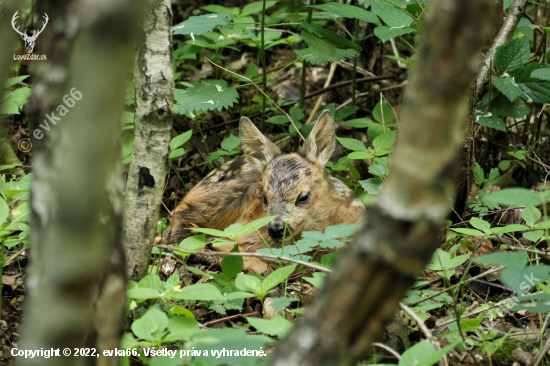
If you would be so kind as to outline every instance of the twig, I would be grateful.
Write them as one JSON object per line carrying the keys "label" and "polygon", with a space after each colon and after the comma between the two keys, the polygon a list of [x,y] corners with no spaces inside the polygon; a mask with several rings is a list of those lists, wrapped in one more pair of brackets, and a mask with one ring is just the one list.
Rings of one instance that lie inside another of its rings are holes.
{"label": "twig", "polygon": [[[313,97],[334,89],[352,84],[352,80],[347,80],[349,81],[345,81],[331,85],[326,88],[321,89],[317,91],[310,93],[305,96],[305,99]],[[383,80],[394,79],[395,77],[396,76],[387,75],[384,75],[380,76],[368,77],[356,79],[356,83],[362,82],[366,82]]]}
{"label": "twig", "polygon": [[504,268],[504,266],[500,266],[496,268],[494,268],[483,273],[473,277],[463,282],[460,282],[446,289],[422,299],[416,301],[408,305],[411,306],[411,307],[417,305],[417,304],[427,300],[431,299],[449,291],[459,286],[463,285],[481,278],[486,275],[500,270]]}
{"label": "twig", "polygon": [[[313,109],[310,114],[309,118],[307,119],[306,124],[311,123],[315,115],[321,104],[322,100],[322,96],[320,96],[317,100],[317,101]],[[332,63],[329,72],[328,76],[323,88],[327,88],[330,84],[332,80],[337,64],[338,63]]]}
{"label": "twig", "polygon": [[217,67],[227,72],[237,76],[246,80],[253,84],[272,104],[287,116],[294,127],[295,127],[296,131],[301,138],[305,141],[305,139],[301,133],[288,113],[287,113],[264,92],[255,82],[248,78],[242,75],[240,75],[221,66],[215,63],[209,59],[205,57],[205,59]]}
{"label": "twig", "polygon": [[230,316],[204,323],[205,324],[200,324],[201,327],[204,328],[209,326],[215,324],[225,321],[233,319],[240,317],[242,317],[246,318],[247,316],[260,315],[262,315],[261,314],[257,312],[252,312],[254,313],[242,314],[238,314]]}
{"label": "twig", "polygon": [[372,343],[372,346],[376,346],[381,348],[389,352],[395,356],[398,360],[401,359],[401,355],[396,351],[390,347],[384,344],[380,343]]}
{"label": "twig", "polygon": [[[534,159],[529,156],[526,155],[527,158],[533,162],[543,167],[547,169],[550,169],[550,165],[548,165],[539,160]],[[550,174],[548,171],[546,172],[549,174]]]}
{"label": "twig", "polygon": [[156,244],[152,244],[155,246],[163,249],[170,250],[177,252],[181,252],[186,254],[195,255],[200,255],[219,256],[223,257],[227,256],[244,257],[255,257],[265,259],[280,260],[286,262],[294,263],[323,272],[328,273],[332,272],[332,270],[303,261],[286,257],[271,255],[255,253],[226,252],[202,252],[190,251],[171,246]]}

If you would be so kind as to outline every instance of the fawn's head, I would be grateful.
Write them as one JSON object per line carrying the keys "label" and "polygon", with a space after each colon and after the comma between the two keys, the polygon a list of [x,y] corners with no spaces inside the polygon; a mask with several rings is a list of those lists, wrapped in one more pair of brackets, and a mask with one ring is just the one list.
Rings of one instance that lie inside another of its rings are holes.
{"label": "fawn's head", "polygon": [[282,154],[279,148],[262,134],[247,117],[243,117],[240,122],[240,136],[243,148],[247,158],[252,165],[262,173],[263,199],[264,210],[267,216],[279,215],[268,224],[268,233],[273,240],[280,241],[285,235],[285,221],[288,229],[285,238],[290,237],[290,233],[294,236],[298,236],[302,231],[317,230],[322,230],[327,224],[328,217],[331,210],[330,203],[331,199],[327,177],[324,168],[335,148],[335,126],[333,117],[328,110],[322,113],[300,151],[296,153]]}

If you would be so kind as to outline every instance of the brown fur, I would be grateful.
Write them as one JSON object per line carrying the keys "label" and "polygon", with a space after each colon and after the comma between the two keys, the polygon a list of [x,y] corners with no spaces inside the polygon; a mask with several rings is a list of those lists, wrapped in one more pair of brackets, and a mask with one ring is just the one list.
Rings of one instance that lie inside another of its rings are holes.
{"label": "brown fur", "polygon": [[[274,224],[277,219],[286,222],[291,231],[286,237],[286,244],[298,239],[303,231],[323,231],[327,226],[342,224],[358,224],[364,219],[365,207],[345,184],[329,175],[324,168],[335,147],[335,130],[334,121],[330,112],[326,111],[319,118],[300,151],[296,153],[284,154],[256,128],[248,118],[242,118],[240,125],[240,137],[245,155],[225,164],[211,173],[188,193],[177,207],[174,214],[172,241],[177,244],[185,237],[192,234],[189,228],[212,228],[221,230],[234,223],[246,224],[261,217],[279,215],[270,224]],[[263,240],[254,232],[239,239],[239,248],[241,252],[252,252],[265,247]],[[256,258],[245,258],[245,270],[251,270],[258,273],[264,273],[269,270],[269,264]],[[271,247],[280,247],[283,240],[271,238],[265,225],[259,232]],[[231,251],[232,245],[214,248],[223,251]]]}

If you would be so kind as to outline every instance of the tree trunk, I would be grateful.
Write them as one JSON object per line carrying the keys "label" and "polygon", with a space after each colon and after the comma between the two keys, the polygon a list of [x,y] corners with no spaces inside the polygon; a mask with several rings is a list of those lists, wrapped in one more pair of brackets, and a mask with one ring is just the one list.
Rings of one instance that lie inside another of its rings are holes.
{"label": "tree trunk", "polygon": [[[492,74],[491,69],[497,49],[512,37],[517,25],[525,10],[527,0],[515,0],[508,11],[508,15],[503,22],[499,22],[500,26],[489,51],[481,63],[480,69],[476,78],[471,88],[471,92],[468,111],[465,128],[465,136],[459,158],[459,167],[456,186],[457,194],[455,209],[460,213],[465,212],[467,208],[468,199],[471,189],[474,158],[474,131],[475,107],[482,97],[486,85],[489,81]],[[498,14],[502,14],[502,1],[499,1],[500,10]]]}
{"label": "tree trunk", "polygon": [[342,255],[317,297],[304,316],[285,338],[276,347],[269,365],[328,365],[353,364],[362,356],[387,319],[391,317],[398,302],[413,283],[440,244],[440,236],[443,220],[449,210],[454,187],[453,164],[463,136],[462,128],[467,110],[467,91],[476,73],[480,49],[490,31],[493,0],[438,0],[430,7],[431,14],[425,26],[421,49],[410,80],[399,135],[399,141],[393,157],[393,169],[386,186],[375,206],[369,213],[367,222],[348,249]]}
{"label": "tree trunk", "polygon": [[[131,61],[136,22],[141,14],[139,0],[113,0],[106,2],[93,2],[74,0],[59,12],[71,20],[64,29],[75,31],[73,45],[65,50],[68,61],[66,68],[53,68],[66,79],[55,100],[41,105],[49,105],[51,109],[41,112],[61,117],[57,125],[51,125],[43,146],[34,156],[34,179],[32,185],[31,207],[32,211],[31,262],[26,281],[25,318],[22,325],[20,349],[33,350],[67,348],[73,353],[75,348],[92,347],[99,353],[118,346],[125,313],[125,284],[121,238],[121,214],[122,210],[119,143],[122,100],[127,71]],[[116,365],[119,359],[101,356],[100,358],[64,357],[61,353],[60,357],[19,359],[22,365],[79,365],[83,364]],[[63,114],[58,112],[64,108],[68,111]]]}
{"label": "tree trunk", "polygon": [[135,61],[134,77],[135,91],[135,136],[124,201],[124,245],[127,262],[127,273],[130,279],[137,281],[147,274],[159,213],[168,167],[169,145],[173,119],[173,101],[174,85],[172,59],[171,5],[169,0],[151,0],[138,42],[138,50]]}

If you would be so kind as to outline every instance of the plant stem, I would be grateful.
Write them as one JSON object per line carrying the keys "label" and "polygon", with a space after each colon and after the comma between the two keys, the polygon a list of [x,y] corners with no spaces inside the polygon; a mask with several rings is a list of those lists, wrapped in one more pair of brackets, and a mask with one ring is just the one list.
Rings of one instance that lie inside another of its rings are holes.
{"label": "plant stem", "polygon": [[263,91],[262,106],[262,111],[261,128],[263,131],[263,126],[265,118],[266,98],[267,71],[265,53],[265,42],[264,37],[265,29],[265,16],[266,0],[263,0],[262,20],[261,23],[261,52],[263,75],[262,87]]}
{"label": "plant stem", "polygon": [[[303,110],[305,106],[305,101],[306,81],[307,63],[304,59],[303,61],[302,70],[302,74],[300,92],[300,102],[299,107]],[[311,24],[312,16],[312,8],[310,7],[308,9],[308,15],[307,22]],[[309,5],[313,5],[314,1],[310,0]]]}
{"label": "plant stem", "polygon": [[[354,58],[353,62],[352,79],[352,105],[355,106],[356,104],[356,76],[357,66],[358,56],[357,54]],[[359,34],[359,21],[360,20],[356,19],[355,24],[355,34],[353,39],[355,43],[356,42]],[[355,118],[356,113],[354,111],[353,118]]]}

